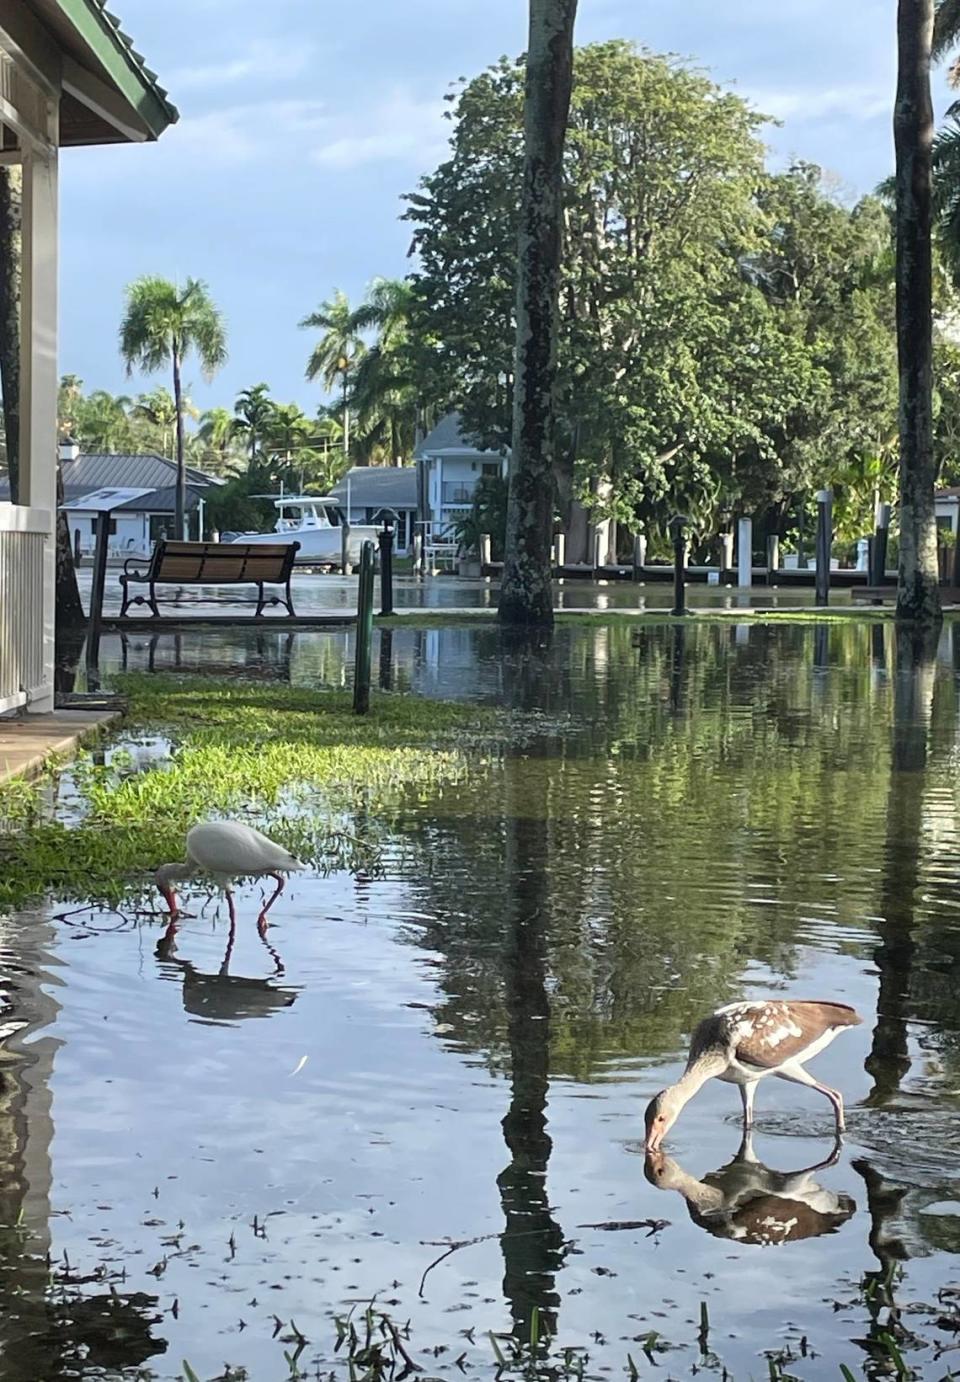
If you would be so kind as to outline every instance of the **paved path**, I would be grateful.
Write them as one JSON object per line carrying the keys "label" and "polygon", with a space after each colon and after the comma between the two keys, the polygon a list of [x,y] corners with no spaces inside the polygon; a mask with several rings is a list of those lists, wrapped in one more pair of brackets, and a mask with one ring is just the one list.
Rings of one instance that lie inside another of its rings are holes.
{"label": "paved path", "polygon": [[118,715],[113,711],[89,711],[65,710],[46,715],[28,716],[14,719],[0,718],[0,782],[15,776],[36,773],[50,755],[71,755],[84,738],[98,728],[117,719]]}

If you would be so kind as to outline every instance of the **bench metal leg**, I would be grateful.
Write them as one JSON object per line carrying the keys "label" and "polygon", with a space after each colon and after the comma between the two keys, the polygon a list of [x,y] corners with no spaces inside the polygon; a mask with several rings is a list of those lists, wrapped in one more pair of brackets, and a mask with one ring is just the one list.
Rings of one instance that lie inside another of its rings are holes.
{"label": "bench metal leg", "polygon": [[285,598],[284,602],[288,612],[291,617],[295,617],[295,612],[292,601],[291,581],[292,577],[288,576],[285,586]]}
{"label": "bench metal leg", "polygon": [[264,592],[264,587],[262,582],[257,582],[258,596],[258,600],[255,617],[260,617],[263,613],[264,607],[266,602]]}
{"label": "bench metal leg", "polygon": [[150,581],[149,596],[148,603],[154,617],[160,619],[160,612],[156,601],[154,581]]}

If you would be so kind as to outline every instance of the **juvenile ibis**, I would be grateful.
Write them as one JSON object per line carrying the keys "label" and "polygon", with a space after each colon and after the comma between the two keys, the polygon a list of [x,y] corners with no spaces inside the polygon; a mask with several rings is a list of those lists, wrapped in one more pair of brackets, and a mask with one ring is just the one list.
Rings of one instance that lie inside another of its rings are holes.
{"label": "juvenile ibis", "polygon": [[744,1129],[752,1126],[755,1089],[759,1080],[770,1075],[816,1089],[828,1099],[833,1107],[838,1135],[845,1130],[842,1094],[818,1081],[804,1069],[805,1063],[829,1045],[842,1029],[859,1025],[862,1020],[853,1008],[843,1004],[817,1001],[764,1001],[735,1003],[721,1008],[699,1023],[692,1036],[686,1071],[678,1082],[657,1094],[645,1110],[646,1150],[655,1152],[682,1109],[707,1080],[714,1077],[739,1086],[742,1100]]}
{"label": "juvenile ibis", "polygon": [[172,923],[181,915],[173,883],[203,874],[211,878],[226,893],[231,923],[235,923],[233,883],[239,877],[272,877],[277,883],[276,890],[262,909],[258,920],[261,930],[266,927],[266,913],[284,888],[284,875],[304,870],[306,866],[295,858],[284,848],[246,823],[233,821],[218,821],[198,824],[190,829],[186,837],[186,858],[184,862],[163,864],[156,872],[155,881],[168,906]]}

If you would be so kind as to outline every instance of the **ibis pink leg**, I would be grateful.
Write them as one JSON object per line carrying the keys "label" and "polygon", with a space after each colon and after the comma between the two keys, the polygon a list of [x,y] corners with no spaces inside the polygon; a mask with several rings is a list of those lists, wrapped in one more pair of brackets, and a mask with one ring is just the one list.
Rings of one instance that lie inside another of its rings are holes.
{"label": "ibis pink leg", "polygon": [[258,928],[262,936],[268,925],[266,918],[268,912],[273,904],[283,891],[284,887],[284,879],[282,875],[274,873],[268,875],[276,881],[277,886],[268,900],[263,907],[258,918]]}
{"label": "ibis pink leg", "polygon": [[785,1066],[775,1072],[776,1076],[789,1082],[796,1083],[816,1090],[829,1100],[834,1109],[837,1135],[845,1131],[844,1110],[842,1095],[837,1091],[819,1082],[800,1065]]}
{"label": "ibis pink leg", "polygon": [[753,1109],[756,1086],[756,1081],[739,1085],[740,1092],[743,1105],[743,1124],[745,1131],[753,1127]]}

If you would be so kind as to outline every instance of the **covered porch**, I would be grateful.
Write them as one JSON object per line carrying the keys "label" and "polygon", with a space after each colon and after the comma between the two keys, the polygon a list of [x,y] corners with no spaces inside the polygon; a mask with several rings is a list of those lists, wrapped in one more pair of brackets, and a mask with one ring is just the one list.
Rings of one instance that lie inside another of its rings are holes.
{"label": "covered porch", "polygon": [[34,714],[52,713],[54,706],[55,595],[55,539],[57,506],[58,286],[58,164],[61,148],[156,140],[178,115],[115,18],[96,0],[2,0],[0,7],[0,162],[22,168],[20,312],[20,375],[17,503],[0,503],[0,716],[23,709]]}

